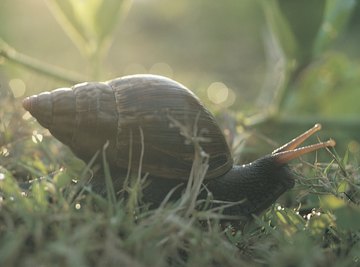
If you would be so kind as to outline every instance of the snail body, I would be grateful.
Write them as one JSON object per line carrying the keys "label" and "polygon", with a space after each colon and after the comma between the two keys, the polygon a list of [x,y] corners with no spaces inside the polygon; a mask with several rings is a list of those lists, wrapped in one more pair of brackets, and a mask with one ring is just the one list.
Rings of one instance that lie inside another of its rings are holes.
{"label": "snail body", "polygon": [[214,199],[241,203],[224,211],[239,215],[247,215],[260,212],[268,207],[282,194],[294,185],[294,180],[286,163],[296,157],[323,147],[336,145],[333,140],[295,149],[307,138],[322,127],[317,124],[311,129],[270,154],[249,164],[235,166],[227,143],[213,116],[193,93],[183,85],[165,77],[153,75],[132,75],[104,82],[91,82],[78,84],[70,88],[62,88],[28,97],[23,101],[23,105],[38,121],[41,125],[49,130],[53,136],[71,148],[75,155],[87,162],[108,142],[106,151],[108,164],[113,172],[125,174],[130,169],[134,170],[141,168],[142,173],[148,173],[151,181],[149,186],[144,189],[144,200],[154,204],[159,204],[173,187],[184,183],[188,179],[194,159],[194,145],[176,125],[182,125],[192,133],[199,135],[205,141],[200,143],[202,149],[209,157],[208,168],[203,182],[213,195]]}

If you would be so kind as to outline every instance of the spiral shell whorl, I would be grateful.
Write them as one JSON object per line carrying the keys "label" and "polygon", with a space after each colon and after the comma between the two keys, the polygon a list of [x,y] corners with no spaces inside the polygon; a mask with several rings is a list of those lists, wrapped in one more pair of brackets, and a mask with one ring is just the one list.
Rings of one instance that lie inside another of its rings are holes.
{"label": "spiral shell whorl", "polygon": [[38,95],[34,95],[27,98],[23,100],[23,106],[26,110],[30,112],[32,116],[34,116],[43,127],[47,128],[51,127],[52,123],[52,110],[53,110],[52,106],[53,106],[50,92],[45,92]]}
{"label": "spiral shell whorl", "polygon": [[26,98],[23,102],[23,106],[36,118],[41,125],[49,130],[52,135],[71,148],[76,155],[85,160],[89,160],[104,144],[109,139],[115,140],[117,115],[115,104],[114,94],[111,88],[105,83],[96,83],[92,82],[78,84],[71,88],[60,88],[50,92],[46,92]]}
{"label": "spiral shell whorl", "polygon": [[[69,118],[75,113],[75,107],[74,96],[73,91],[69,88],[60,88],[50,92],[44,92],[38,95],[31,96],[27,98],[23,101],[23,105],[25,109],[29,111],[38,121],[42,126],[46,128],[56,137],[63,143],[67,143],[71,140],[73,133],[73,120]],[[58,127],[58,125],[62,125],[62,127]]]}
{"label": "spiral shell whorl", "polygon": [[[152,75],[134,75],[115,79],[107,82],[89,82],[76,85],[71,88],[62,88],[25,99],[23,105],[31,114],[59,140],[70,147],[75,154],[85,161],[89,161],[104,145],[108,140],[109,144],[106,151],[108,163],[115,171],[129,168],[136,171],[141,163],[143,172],[147,172],[156,177],[163,177],[169,179],[187,179],[192,166],[194,154],[194,148],[180,132],[179,128],[171,126],[170,116],[193,132],[193,127],[198,127],[199,133],[212,142],[203,142],[202,147],[210,156],[208,178],[213,178],[223,174],[231,169],[233,163],[230,152],[223,135],[214,118],[193,93],[182,85],[168,78]],[[142,148],[146,151],[140,160]],[[144,142],[140,133],[143,132]]]}

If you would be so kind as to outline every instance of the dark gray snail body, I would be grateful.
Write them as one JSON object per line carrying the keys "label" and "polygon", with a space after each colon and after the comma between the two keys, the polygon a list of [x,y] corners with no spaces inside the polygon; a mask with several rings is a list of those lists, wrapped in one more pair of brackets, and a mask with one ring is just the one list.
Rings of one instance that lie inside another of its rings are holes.
{"label": "dark gray snail body", "polygon": [[172,121],[176,121],[192,131],[196,126],[198,135],[210,141],[201,143],[201,147],[209,156],[209,166],[204,182],[213,195],[214,199],[234,202],[245,201],[225,211],[242,216],[260,212],[268,207],[283,193],[294,185],[294,181],[286,163],[295,157],[323,147],[336,145],[334,141],[330,141],[296,149],[304,140],[320,128],[319,124],[274,152],[249,164],[241,166],[234,166],[232,158],[224,137],[213,116],[193,93],[181,84],[164,77],[152,75],[134,75],[116,79],[103,83],[92,82],[75,85],[71,88],[63,88],[26,98],[23,103],[24,107],[46,128],[59,140],[70,147],[75,154],[85,161],[89,161],[104,145],[108,140],[107,159],[112,171],[125,174],[129,168],[138,169],[140,161],[142,173],[149,173],[150,185],[144,189],[144,201],[159,204],[173,187],[181,183],[185,183],[189,176],[194,158],[194,146],[180,132],[179,128],[172,126]]}

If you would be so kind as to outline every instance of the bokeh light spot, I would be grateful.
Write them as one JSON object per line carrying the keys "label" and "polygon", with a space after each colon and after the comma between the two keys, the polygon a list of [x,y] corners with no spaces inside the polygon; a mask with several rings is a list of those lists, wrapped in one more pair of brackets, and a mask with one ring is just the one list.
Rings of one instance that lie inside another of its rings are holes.
{"label": "bokeh light spot", "polygon": [[225,84],[220,82],[214,82],[208,87],[207,92],[207,93],[209,100],[216,104],[220,104],[226,101],[228,97],[229,93],[229,90]]}
{"label": "bokeh light spot", "polygon": [[9,85],[11,89],[14,96],[15,97],[17,98],[23,96],[25,92],[26,88],[26,86],[22,79],[13,79],[9,81]]}
{"label": "bokeh light spot", "polygon": [[127,65],[124,71],[124,75],[141,74],[146,74],[147,72],[146,68],[142,65],[137,63],[134,63]]}
{"label": "bokeh light spot", "polygon": [[158,62],[160,63],[155,63],[151,68],[149,72],[153,74],[156,74],[165,76],[169,78],[172,78],[173,76],[173,71],[170,65],[166,63],[162,62]]}
{"label": "bokeh light spot", "polygon": [[357,141],[353,140],[349,142],[348,147],[349,151],[354,154],[357,154],[360,150],[360,145]]}

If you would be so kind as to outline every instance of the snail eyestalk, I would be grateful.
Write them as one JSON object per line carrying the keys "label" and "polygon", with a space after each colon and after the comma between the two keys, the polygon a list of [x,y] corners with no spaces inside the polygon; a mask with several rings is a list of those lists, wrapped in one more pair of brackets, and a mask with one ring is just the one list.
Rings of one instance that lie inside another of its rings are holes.
{"label": "snail eyestalk", "polygon": [[329,147],[334,147],[337,143],[331,139],[325,142],[322,142],[304,147],[296,148],[300,145],[311,136],[322,128],[321,124],[317,123],[311,128],[305,132],[284,145],[277,149],[272,152],[273,157],[275,158],[278,163],[284,164],[295,158],[300,157],[300,156],[322,148]]}
{"label": "snail eyestalk", "polygon": [[291,150],[279,152],[277,153],[273,153],[273,157],[275,158],[278,163],[284,164],[288,162],[293,159],[297,158],[303,155],[314,151],[323,148],[329,147],[333,147],[337,144],[336,143],[333,139],[330,139],[330,140],[307,146],[306,146]]}
{"label": "snail eyestalk", "polygon": [[321,124],[317,123],[311,128],[302,134],[292,140],[279,148],[273,151],[272,154],[276,154],[280,152],[283,152],[293,150],[299,146],[301,144],[307,139],[322,128]]}

